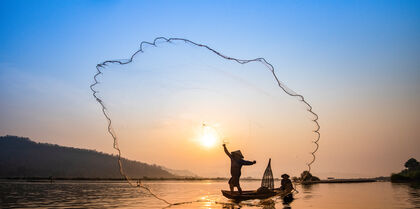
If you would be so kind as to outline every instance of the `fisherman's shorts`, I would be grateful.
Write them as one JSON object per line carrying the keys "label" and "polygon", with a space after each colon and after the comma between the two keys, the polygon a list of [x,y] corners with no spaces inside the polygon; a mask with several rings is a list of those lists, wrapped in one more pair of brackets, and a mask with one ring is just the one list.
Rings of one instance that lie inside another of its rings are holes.
{"label": "fisherman's shorts", "polygon": [[239,185],[239,176],[232,176],[229,180],[229,185],[238,187]]}

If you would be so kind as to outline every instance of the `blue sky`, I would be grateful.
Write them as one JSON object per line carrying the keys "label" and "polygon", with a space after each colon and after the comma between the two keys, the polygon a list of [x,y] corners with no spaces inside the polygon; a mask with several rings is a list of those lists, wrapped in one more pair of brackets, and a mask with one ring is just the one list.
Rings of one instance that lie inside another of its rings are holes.
{"label": "blue sky", "polygon": [[[320,159],[324,159],[325,165],[319,165],[324,172],[334,171],[334,164],[327,159],[342,152],[333,147],[343,144],[357,148],[363,146],[373,149],[379,140],[368,141],[379,132],[385,134],[377,136],[385,141],[383,151],[378,151],[377,159],[389,155],[395,156],[394,165],[408,157],[405,152],[420,157],[413,148],[420,144],[414,127],[419,121],[420,114],[417,108],[420,103],[420,1],[414,1],[100,1],[8,1],[0,0],[0,134],[10,134],[28,136],[41,141],[79,147],[83,147],[112,152],[110,143],[101,143],[103,138],[110,139],[104,132],[104,122],[97,105],[90,94],[89,88],[96,64],[108,59],[128,58],[138,47],[141,41],[152,41],[156,36],[181,37],[208,44],[228,55],[243,58],[264,57],[274,65],[282,81],[294,90],[306,96],[320,114],[326,133],[324,154],[320,153]],[[396,121],[367,132],[359,131],[355,137],[337,127],[349,124],[359,125],[366,121],[376,124],[390,117]],[[380,172],[370,171],[365,175],[376,175],[400,168],[383,166]],[[387,131],[395,124],[402,124],[397,134]],[[350,167],[342,169],[348,173],[357,173],[359,169]],[[342,154],[343,161],[350,160],[352,156],[351,152]],[[402,149],[390,154],[397,143]],[[359,113],[361,118],[351,117]],[[350,122],[343,122],[343,118],[348,118]],[[378,162],[373,160],[367,167]],[[342,137],[343,141],[333,140]],[[60,124],[60,129],[53,125]],[[385,117],[383,113],[392,114]],[[91,125],[90,129],[83,128]]]}

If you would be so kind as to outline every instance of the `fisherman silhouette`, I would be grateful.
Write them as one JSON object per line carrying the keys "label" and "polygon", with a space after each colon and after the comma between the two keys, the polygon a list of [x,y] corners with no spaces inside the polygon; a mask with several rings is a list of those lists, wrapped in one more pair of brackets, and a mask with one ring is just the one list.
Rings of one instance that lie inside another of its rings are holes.
{"label": "fisherman silhouette", "polygon": [[226,147],[226,144],[223,144],[224,150],[231,160],[231,177],[229,181],[230,191],[233,192],[235,186],[236,187],[237,187],[239,193],[242,194],[242,190],[240,186],[239,181],[241,174],[241,169],[243,165],[252,165],[256,163],[256,161],[249,161],[243,160],[243,156],[240,150],[235,151],[230,153]]}
{"label": "fisherman silhouette", "polygon": [[289,176],[288,174],[284,174],[280,177],[282,177],[280,190],[281,190],[287,193],[286,194],[283,198],[283,202],[284,204],[288,204],[294,200],[292,192],[294,189],[292,182],[289,178]]}
{"label": "fisherman silhouette", "polygon": [[281,181],[281,185],[280,189],[289,193],[294,189],[293,186],[292,181],[288,178],[291,177],[287,174],[283,174],[282,176],[281,174],[282,179]]}

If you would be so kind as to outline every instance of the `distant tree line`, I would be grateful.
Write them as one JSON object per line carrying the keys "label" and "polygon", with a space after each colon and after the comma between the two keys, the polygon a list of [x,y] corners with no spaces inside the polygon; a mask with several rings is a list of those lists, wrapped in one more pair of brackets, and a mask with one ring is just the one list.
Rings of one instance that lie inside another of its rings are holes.
{"label": "distant tree line", "polygon": [[[0,136],[0,178],[15,177],[36,177],[47,178],[51,177],[58,178],[122,178],[119,172],[117,156],[91,150],[75,148],[43,143],[37,143],[32,141],[28,138],[13,136]],[[177,176],[163,169],[159,166],[146,164],[141,162],[124,159],[122,160],[125,172],[132,178],[176,178]]]}
{"label": "distant tree line", "polygon": [[406,168],[399,173],[393,173],[391,176],[391,181],[394,182],[405,182],[416,181],[420,181],[420,164],[416,159],[412,158],[410,158],[404,165],[405,167]]}
{"label": "distant tree line", "polygon": [[311,181],[320,181],[320,179],[318,177],[314,176],[308,171],[303,171],[300,176],[301,177],[292,177],[292,181],[296,182]]}

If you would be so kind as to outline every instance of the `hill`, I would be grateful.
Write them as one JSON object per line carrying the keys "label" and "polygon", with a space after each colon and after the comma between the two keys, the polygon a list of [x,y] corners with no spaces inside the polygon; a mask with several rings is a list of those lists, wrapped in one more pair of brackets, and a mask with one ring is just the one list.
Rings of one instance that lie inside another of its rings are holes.
{"label": "hill", "polygon": [[190,171],[185,169],[183,170],[172,169],[161,166],[161,168],[175,175],[189,178],[202,178],[200,177],[194,173]]}
{"label": "hill", "polygon": [[[91,150],[68,147],[44,143],[39,143],[32,141],[28,138],[13,136],[0,136],[0,178],[28,177],[48,178],[51,175],[55,178],[122,178],[119,172],[117,156]],[[152,178],[176,178],[177,176],[163,169],[159,166],[146,164],[141,162],[123,159],[123,163],[124,169],[129,176],[133,178],[141,178],[145,177]]]}

